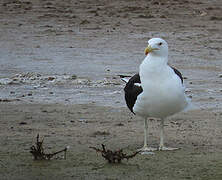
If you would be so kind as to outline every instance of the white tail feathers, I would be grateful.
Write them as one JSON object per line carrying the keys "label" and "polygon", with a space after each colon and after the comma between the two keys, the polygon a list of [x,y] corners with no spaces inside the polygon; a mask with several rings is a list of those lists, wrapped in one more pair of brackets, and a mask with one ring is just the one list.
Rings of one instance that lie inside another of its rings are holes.
{"label": "white tail feathers", "polygon": [[122,78],[120,79],[126,83],[128,83],[129,79],[130,78]]}

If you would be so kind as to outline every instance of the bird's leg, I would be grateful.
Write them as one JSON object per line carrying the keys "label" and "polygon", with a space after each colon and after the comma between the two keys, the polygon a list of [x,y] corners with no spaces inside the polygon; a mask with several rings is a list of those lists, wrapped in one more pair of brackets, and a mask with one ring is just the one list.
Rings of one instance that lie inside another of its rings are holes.
{"label": "bird's leg", "polygon": [[148,123],[146,118],[145,117],[144,124],[144,147],[147,147],[147,142],[148,128]]}
{"label": "bird's leg", "polygon": [[[146,152],[154,151],[157,149],[155,148],[148,147],[147,143],[148,131],[148,125],[147,118],[145,118],[144,121],[144,144],[143,148],[137,150],[139,151],[143,154],[149,154]],[[150,154],[152,154],[151,152]]]}
{"label": "bird's leg", "polygon": [[162,117],[160,127],[160,141],[159,150],[163,150],[162,149],[164,146],[164,136],[163,138],[164,134],[164,120]]}
{"label": "bird's leg", "polygon": [[166,147],[164,145],[164,118],[161,118],[160,131],[160,142],[159,149],[160,151],[167,150],[176,150],[180,148],[176,148]]}

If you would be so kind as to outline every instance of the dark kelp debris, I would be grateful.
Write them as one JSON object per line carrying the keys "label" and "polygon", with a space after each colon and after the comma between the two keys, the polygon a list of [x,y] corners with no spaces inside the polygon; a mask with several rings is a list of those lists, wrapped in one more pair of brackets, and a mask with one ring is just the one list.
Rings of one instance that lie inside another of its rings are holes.
{"label": "dark kelp debris", "polygon": [[104,144],[100,144],[102,145],[102,149],[99,149],[95,147],[88,147],[95,150],[97,151],[95,152],[100,152],[103,157],[107,160],[108,160],[109,163],[122,163],[120,162],[124,159],[128,159],[127,160],[136,156],[139,152],[139,151],[134,153],[130,155],[126,155],[125,152],[124,154],[122,149],[114,151],[107,149],[106,149]]}
{"label": "dark kelp debris", "polygon": [[44,150],[43,145],[44,137],[40,142],[39,137],[39,133],[36,138],[36,145],[32,145],[30,148],[30,152],[33,156],[35,161],[36,160],[49,160],[54,156],[57,154],[64,152],[64,159],[66,159],[66,153],[69,147],[68,146],[65,148],[61,150],[54,153],[45,153]]}

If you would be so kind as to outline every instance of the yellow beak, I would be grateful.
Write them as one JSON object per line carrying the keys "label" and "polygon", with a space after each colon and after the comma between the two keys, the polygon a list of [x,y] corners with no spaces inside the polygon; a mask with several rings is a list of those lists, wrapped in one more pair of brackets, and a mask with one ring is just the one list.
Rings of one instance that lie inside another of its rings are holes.
{"label": "yellow beak", "polygon": [[151,52],[156,49],[152,48],[149,44],[148,47],[146,47],[144,51],[145,55],[149,55],[147,54]]}

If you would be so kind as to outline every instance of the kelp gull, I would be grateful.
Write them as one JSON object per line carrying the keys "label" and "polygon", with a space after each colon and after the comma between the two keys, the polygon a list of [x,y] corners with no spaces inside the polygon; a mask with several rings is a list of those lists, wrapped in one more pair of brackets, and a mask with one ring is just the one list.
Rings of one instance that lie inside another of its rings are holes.
{"label": "kelp gull", "polygon": [[173,150],[177,148],[171,148],[164,146],[164,119],[167,117],[184,110],[188,107],[189,101],[185,94],[185,88],[183,84],[183,80],[182,75],[178,70],[168,65],[168,45],[166,41],[160,38],[153,38],[148,41],[148,46],[145,50],[146,57],[141,64],[139,69],[139,73],[135,75],[128,80],[125,78],[121,79],[127,83],[124,89],[125,93],[125,97],[126,103],[131,112],[142,117],[144,120],[144,145],[141,151],[146,152],[157,150],[156,148],[152,148],[147,145],[148,125],[147,119],[152,117],[161,119],[160,135],[160,139],[159,150]]}

